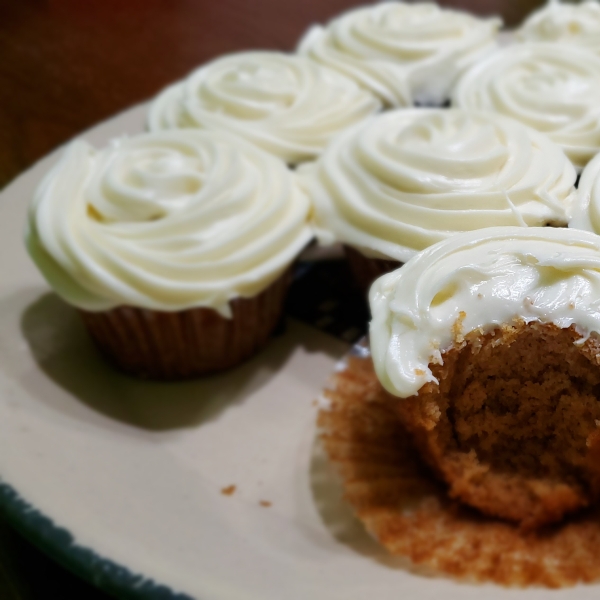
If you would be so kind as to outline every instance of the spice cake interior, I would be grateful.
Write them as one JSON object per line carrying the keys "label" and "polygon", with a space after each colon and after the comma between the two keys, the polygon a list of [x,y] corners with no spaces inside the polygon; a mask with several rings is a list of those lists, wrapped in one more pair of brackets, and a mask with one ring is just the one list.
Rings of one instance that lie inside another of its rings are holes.
{"label": "spice cake interior", "polygon": [[584,339],[572,328],[562,329],[554,325],[534,322],[502,327],[486,335],[472,334],[463,339],[444,355],[444,364],[429,365],[440,384],[427,383],[417,395],[397,402],[399,414],[427,462],[449,485],[450,495],[488,514],[517,522],[526,530],[562,519],[566,513],[588,505],[600,496],[600,345],[597,338]]}

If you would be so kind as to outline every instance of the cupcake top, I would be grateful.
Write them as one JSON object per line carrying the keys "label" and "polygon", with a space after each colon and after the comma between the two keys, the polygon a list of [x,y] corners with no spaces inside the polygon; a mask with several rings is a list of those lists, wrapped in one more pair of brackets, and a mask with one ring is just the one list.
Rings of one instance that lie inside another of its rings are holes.
{"label": "cupcake top", "polygon": [[450,90],[459,74],[495,48],[497,33],[503,22],[498,18],[481,19],[463,12],[441,8],[433,3],[384,2],[351,10],[334,19],[326,26],[313,26],[299,43],[298,51],[351,77],[378,96],[389,106],[407,106],[413,104],[440,105],[449,99]]}
{"label": "cupcake top", "polygon": [[25,242],[33,260],[56,292],[72,305],[91,311],[101,311],[124,305],[167,311],[206,306],[230,317],[229,299],[256,295],[282,274],[313,235],[308,225],[309,203],[283,162],[227,134],[195,131],[148,133],[115,141],[108,147],[99,151],[84,141],[74,141],[38,187],[30,207]]}
{"label": "cupcake top", "polygon": [[302,57],[276,52],[257,51],[228,55],[213,61],[193,72],[184,80],[165,89],[152,103],[148,116],[148,127],[151,131],[192,128],[231,132],[289,163],[296,163],[317,157],[334,135],[379,110],[382,105],[373,95],[362,89],[351,79]]}
{"label": "cupcake top", "polygon": [[569,43],[583,46],[595,52],[600,54],[600,3],[596,0],[589,0],[575,4],[550,0],[546,6],[531,14],[516,33],[519,40],[532,41]]}
{"label": "cupcake top", "polygon": [[548,135],[563,148],[576,167],[581,168],[600,150],[600,57],[583,48],[567,44],[523,43],[502,49],[475,65],[460,79],[455,88],[452,100],[453,105],[468,110],[490,110],[512,117]]}
{"label": "cupcake top", "polygon": [[373,317],[370,328],[370,339],[375,369],[382,384],[392,394],[404,398],[415,395],[426,382],[437,382],[428,365],[432,363],[443,363],[443,352],[454,345],[462,345],[471,331],[483,335],[504,324],[536,321],[555,324],[563,329],[574,324],[582,335],[600,331],[600,313],[598,309],[600,294],[600,237],[588,232],[571,229],[498,227],[459,235],[430,247],[399,269],[376,280],[371,289],[369,298]]}
{"label": "cupcake top", "polygon": [[572,209],[572,217],[569,223],[569,227],[586,230],[600,235],[600,153],[590,162],[582,172]]}
{"label": "cupcake top", "polygon": [[454,109],[411,109],[392,111],[378,116],[336,138],[317,162],[303,167],[299,174],[315,205],[315,221],[321,242],[342,241],[372,258],[390,258],[404,262],[423,249],[458,232],[499,225],[533,226],[551,224],[566,224],[576,178],[575,170],[561,149],[547,137],[513,120],[489,113],[470,112]]}

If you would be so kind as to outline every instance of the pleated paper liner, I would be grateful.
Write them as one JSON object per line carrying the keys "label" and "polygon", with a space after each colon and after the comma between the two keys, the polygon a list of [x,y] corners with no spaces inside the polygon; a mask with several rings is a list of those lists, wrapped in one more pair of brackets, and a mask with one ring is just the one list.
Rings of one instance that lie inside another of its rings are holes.
{"label": "pleated paper liner", "polygon": [[394,412],[392,403],[400,401],[385,392],[377,380],[368,350],[364,344],[355,347],[341,370],[335,373],[330,387],[323,393],[330,406],[320,411],[319,420],[325,451],[341,476],[346,499],[369,532],[392,554],[408,558],[414,565],[442,574],[476,582],[492,582],[508,586],[542,586],[556,588],[600,580],[600,508],[586,511],[556,526],[532,533],[524,533],[511,524],[486,517],[450,499],[446,494],[445,489],[422,463]]}
{"label": "pleated paper liner", "polygon": [[101,352],[121,370],[139,377],[155,379],[179,379],[208,374],[230,368],[249,358],[266,345],[271,334],[282,316],[284,302],[291,274],[287,272],[254,298],[235,298],[230,303],[233,315],[229,320],[210,308],[196,308],[174,312],[157,311],[125,306],[102,312],[79,311],[89,333]]}

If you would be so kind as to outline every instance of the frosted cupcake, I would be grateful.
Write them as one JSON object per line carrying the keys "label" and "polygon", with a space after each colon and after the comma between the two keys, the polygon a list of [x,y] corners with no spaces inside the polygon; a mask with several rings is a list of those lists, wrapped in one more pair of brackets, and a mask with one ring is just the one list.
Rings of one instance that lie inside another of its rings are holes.
{"label": "frosted cupcake", "polygon": [[263,347],[280,317],[288,281],[287,269],[313,235],[307,223],[310,203],[294,182],[284,163],[251,146],[223,133],[179,131],[141,135],[117,140],[101,151],[82,140],[71,143],[40,185],[30,206],[25,243],[34,261],[57,294],[80,311],[92,337],[103,352],[123,370],[141,376],[161,378],[187,377],[231,367]]}
{"label": "frosted cupcake", "polygon": [[554,0],[550,0],[545,7],[531,14],[516,32],[517,39],[524,41],[563,43],[579,45],[600,54],[600,3],[596,0],[589,0],[578,3],[566,3]]}
{"label": "frosted cupcake", "polygon": [[504,227],[466,233],[430,247],[401,268],[378,279],[370,290],[372,317],[370,334],[373,362],[380,382],[397,400],[397,413],[413,437],[422,456],[449,487],[450,495],[488,514],[519,523],[526,530],[560,520],[565,514],[594,503],[600,498],[600,405],[598,391],[600,384],[600,314],[596,305],[600,296],[600,236],[571,229]]}
{"label": "frosted cupcake", "polygon": [[485,59],[470,69],[459,81],[453,93],[452,104],[466,110],[486,110],[512,117],[544,133],[561,146],[577,168],[581,169],[600,149],[600,57],[588,50],[568,44],[525,43],[504,48]]}
{"label": "frosted cupcake", "polygon": [[348,248],[352,266],[362,286],[366,287],[375,277],[396,267],[429,246],[460,232],[501,225],[535,226],[550,225],[566,225],[576,177],[575,169],[560,148],[547,137],[513,120],[489,113],[436,109],[413,109],[388,112],[338,137],[317,162],[301,169],[302,180],[315,206],[315,222],[321,243],[340,241]]}
{"label": "frosted cupcake", "polygon": [[164,90],[152,103],[148,116],[148,127],[152,132],[167,129],[205,129],[232,133],[291,164],[316,158],[331,139],[340,131],[361,121],[381,108],[380,102],[370,93],[362,89],[351,79],[302,57],[276,52],[257,51],[228,55],[213,61],[193,72],[185,79]]}
{"label": "frosted cupcake", "polygon": [[298,52],[353,78],[362,86],[375,94],[389,107],[409,106],[414,103],[439,106],[449,99],[451,88],[460,74],[496,48],[496,36],[503,22],[497,18],[481,19],[463,12],[441,8],[433,3],[384,2],[380,4],[358,8],[338,16],[325,26],[313,26],[299,43]]}

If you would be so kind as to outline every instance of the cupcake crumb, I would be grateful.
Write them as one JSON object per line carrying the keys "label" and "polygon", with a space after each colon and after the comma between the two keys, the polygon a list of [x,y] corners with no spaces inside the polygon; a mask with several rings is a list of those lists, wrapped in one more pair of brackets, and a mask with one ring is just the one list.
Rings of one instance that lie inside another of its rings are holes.
{"label": "cupcake crumb", "polygon": [[463,327],[463,322],[467,316],[465,311],[460,311],[458,317],[452,327],[452,330],[455,342],[460,343],[464,342],[464,337],[462,333]]}
{"label": "cupcake crumb", "polygon": [[221,489],[221,492],[223,495],[230,496],[234,494],[238,486],[234,485],[230,485]]}
{"label": "cupcake crumb", "polygon": [[272,504],[270,501],[264,500],[260,500],[259,502],[260,506],[267,508],[272,506]]}

